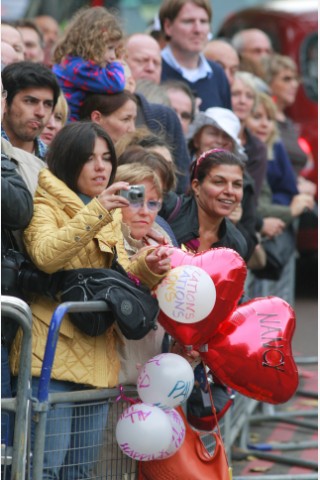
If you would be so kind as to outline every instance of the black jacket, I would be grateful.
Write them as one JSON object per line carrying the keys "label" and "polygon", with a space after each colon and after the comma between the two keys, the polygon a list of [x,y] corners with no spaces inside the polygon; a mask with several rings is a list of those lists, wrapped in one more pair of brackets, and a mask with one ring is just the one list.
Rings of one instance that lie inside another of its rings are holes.
{"label": "black jacket", "polygon": [[15,242],[13,238],[12,231],[26,228],[31,220],[33,213],[33,201],[32,196],[27,187],[24,181],[16,169],[16,165],[5,155],[1,154],[1,250],[3,255],[10,247],[15,246]]}
{"label": "black jacket", "polygon": [[[199,226],[197,204],[193,196],[185,195],[178,195],[173,192],[171,192],[166,195],[161,209],[159,215],[166,219],[170,225],[178,241],[179,245],[199,237]],[[248,258],[248,248],[245,238],[229,219],[224,219],[219,230],[219,241],[214,243],[211,247],[226,247],[236,250],[246,261]],[[180,207],[175,215],[173,213],[179,199]]]}
{"label": "black jacket", "polygon": [[[33,213],[33,201],[32,196],[27,187],[24,181],[17,171],[16,166],[6,155],[2,154],[1,157],[1,250],[2,266],[4,263],[4,258],[10,249],[17,250],[17,246],[12,231],[26,228],[31,220]],[[10,343],[16,331],[17,327],[11,319],[2,318],[1,322],[2,334],[2,343]],[[14,289],[11,291],[5,291],[1,288],[3,294],[19,295],[19,291]],[[1,279],[2,287],[5,281],[5,270],[3,267]]]}

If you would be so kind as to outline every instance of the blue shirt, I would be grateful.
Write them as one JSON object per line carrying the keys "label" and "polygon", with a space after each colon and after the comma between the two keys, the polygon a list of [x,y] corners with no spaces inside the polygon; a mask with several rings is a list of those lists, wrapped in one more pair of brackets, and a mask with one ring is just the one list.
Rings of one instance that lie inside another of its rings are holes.
{"label": "blue shirt", "polygon": [[[200,77],[195,81],[194,77],[191,81],[185,77],[185,71],[183,71],[181,66],[177,65],[173,66],[168,63],[164,57],[162,59],[162,68],[161,81],[163,82],[167,80],[179,80],[187,83],[195,95],[201,99],[200,110],[204,111],[211,107],[219,107],[226,108],[231,110],[231,103],[230,86],[224,71],[220,65],[215,62],[205,60],[206,64],[200,62],[199,67],[199,73]],[[211,73],[207,71],[206,63],[210,66]]]}

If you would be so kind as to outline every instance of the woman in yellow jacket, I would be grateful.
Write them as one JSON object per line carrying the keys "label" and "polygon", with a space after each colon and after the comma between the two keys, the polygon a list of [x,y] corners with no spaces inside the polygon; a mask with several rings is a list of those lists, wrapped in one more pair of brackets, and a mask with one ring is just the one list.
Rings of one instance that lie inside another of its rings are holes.
{"label": "woman in yellow jacket", "polygon": [[[119,190],[128,188],[128,182],[113,182],[116,171],[117,160],[111,139],[99,125],[89,122],[76,122],[67,125],[59,132],[50,147],[47,157],[48,168],[41,170],[34,200],[34,215],[29,226],[24,233],[24,240],[27,251],[36,266],[47,273],[80,268],[111,267],[115,246],[120,263],[149,287],[156,285],[170,268],[170,253],[166,247],[150,248],[133,261],[129,260],[124,247],[121,229],[121,207],[130,205],[128,200],[117,194]],[[76,328],[66,317],[61,326],[51,378],[50,392],[62,392],[101,387],[110,388],[117,385],[120,365],[117,353],[117,332],[112,326],[102,336],[90,337]],[[107,417],[107,405],[95,406],[96,412],[91,428],[79,437],[80,422],[72,421],[72,404],[68,412],[64,408],[64,418],[58,422],[50,421],[56,414],[57,419],[62,411],[51,410],[48,417],[44,465],[44,479],[63,478],[67,480],[88,478],[97,454],[97,450]],[[57,304],[50,299],[38,296],[31,303],[33,319],[32,372],[33,395],[37,392],[38,380],[41,370],[50,321]],[[14,375],[18,375],[18,361],[22,335],[18,332],[11,351],[11,367]],[[82,448],[70,448],[76,435]]]}

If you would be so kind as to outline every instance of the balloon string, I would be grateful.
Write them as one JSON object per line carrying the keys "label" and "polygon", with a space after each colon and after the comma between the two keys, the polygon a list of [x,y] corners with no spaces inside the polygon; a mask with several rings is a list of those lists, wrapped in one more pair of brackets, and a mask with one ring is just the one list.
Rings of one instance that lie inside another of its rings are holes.
{"label": "balloon string", "polygon": [[134,399],[127,396],[126,395],[124,392],[124,388],[123,385],[119,385],[119,394],[116,398],[116,402],[118,402],[121,400],[130,403],[131,405],[135,404],[140,403],[140,401],[139,399],[135,400]]}

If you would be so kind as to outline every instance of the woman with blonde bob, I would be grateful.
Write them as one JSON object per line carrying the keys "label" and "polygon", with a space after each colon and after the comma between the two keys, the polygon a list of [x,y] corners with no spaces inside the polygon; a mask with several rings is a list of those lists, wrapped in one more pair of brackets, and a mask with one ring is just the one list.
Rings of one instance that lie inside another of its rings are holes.
{"label": "woman with blonde bob", "polygon": [[285,147],[297,178],[297,185],[300,193],[308,193],[312,195],[316,194],[316,185],[310,181],[301,176],[300,173],[308,161],[308,155],[301,147],[299,143],[298,133],[293,122],[287,115],[286,110],[294,104],[298,90],[299,84],[299,79],[297,65],[290,57],[278,54],[274,54],[269,57],[263,59],[264,79],[270,88],[273,100],[276,106],[276,119],[280,135]]}
{"label": "woman with blonde bob", "polygon": [[[164,229],[156,222],[157,215],[162,205],[162,187],[160,179],[154,169],[147,165],[139,163],[128,164],[120,165],[117,170],[116,181],[125,182],[131,185],[143,185],[145,189],[145,196],[144,201],[138,204],[132,204],[122,208],[122,230],[124,241],[124,245],[128,256],[132,259],[140,252],[151,246],[160,245],[172,245],[171,239]],[[122,341],[118,349],[120,355],[121,367],[119,379],[122,384],[135,384],[138,376],[137,364],[143,364],[152,357],[160,353],[164,336],[164,329],[159,325],[157,330],[151,330],[142,340],[128,340],[122,337]]]}
{"label": "woman with blonde bob", "polygon": [[246,165],[247,170],[254,180],[255,184],[255,201],[257,201],[266,172],[267,164],[267,160],[266,149],[263,143],[251,131],[247,126],[246,121],[250,115],[255,105],[258,93],[256,87],[256,77],[250,72],[236,72],[234,81],[231,87],[231,96],[232,110],[239,119],[241,126],[239,137],[242,145],[248,158]]}

